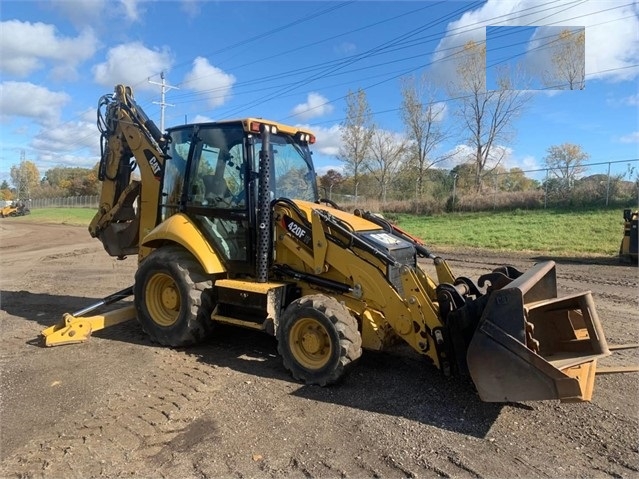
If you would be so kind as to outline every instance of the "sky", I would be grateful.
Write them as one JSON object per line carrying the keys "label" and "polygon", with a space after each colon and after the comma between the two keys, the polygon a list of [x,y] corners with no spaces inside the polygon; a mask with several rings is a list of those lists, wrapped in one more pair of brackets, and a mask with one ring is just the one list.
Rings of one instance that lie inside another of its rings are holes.
{"label": "sky", "polygon": [[165,80],[164,126],[168,127],[188,123],[255,116],[310,128],[317,136],[313,155],[319,173],[344,167],[337,158],[345,112],[345,98],[349,91],[364,90],[377,127],[401,135],[404,129],[400,114],[402,78],[410,75],[427,77],[440,110],[438,121],[450,134],[435,153],[441,155],[455,152],[442,167],[450,167],[467,160],[468,146],[456,112],[457,104],[446,90],[457,74],[449,57],[468,41],[487,42],[487,81],[490,86],[497,65],[523,66],[523,71],[541,71],[548,65],[547,40],[563,29],[585,30],[585,90],[557,91],[534,82],[522,87],[534,89],[524,112],[514,123],[514,135],[502,144],[505,168],[519,167],[539,179],[548,147],[564,143],[579,144],[590,156],[588,173],[627,173],[630,165],[639,170],[639,92],[639,3],[626,0],[350,1],[262,1],[20,0],[0,0],[0,180],[10,181],[9,169],[24,159],[34,162],[42,175],[55,166],[92,167],[100,159],[99,134],[96,125],[96,107],[101,96],[112,92],[115,84],[131,85],[137,102],[159,126],[162,118],[160,75]]}

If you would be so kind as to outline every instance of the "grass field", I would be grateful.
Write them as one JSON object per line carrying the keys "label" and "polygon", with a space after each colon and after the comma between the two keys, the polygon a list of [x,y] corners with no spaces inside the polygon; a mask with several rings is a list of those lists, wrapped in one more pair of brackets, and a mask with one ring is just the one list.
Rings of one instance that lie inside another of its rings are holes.
{"label": "grass field", "polygon": [[[558,211],[552,210],[504,212],[456,213],[433,216],[424,216],[400,215],[396,222],[401,228],[425,241],[430,247],[445,246],[470,247],[514,251],[527,251],[549,253],[564,256],[608,256],[617,255],[623,232],[622,209],[601,209],[597,210]],[[79,208],[47,208],[32,210],[30,215],[13,219],[19,221],[29,221],[88,226],[95,213],[95,209]]]}
{"label": "grass field", "polygon": [[569,211],[544,210],[503,212],[457,213],[435,216],[420,217],[405,215],[399,217],[397,225],[431,245],[472,247],[513,251],[528,251],[552,253],[564,256],[579,255],[593,256],[597,255],[610,256],[618,253],[623,233],[623,223],[622,210],[615,209]]}
{"label": "grass field", "polygon": [[86,208],[39,208],[37,209],[32,209],[30,214],[26,216],[16,218],[16,220],[25,221],[83,226],[88,226],[91,220],[96,213],[96,209]]}

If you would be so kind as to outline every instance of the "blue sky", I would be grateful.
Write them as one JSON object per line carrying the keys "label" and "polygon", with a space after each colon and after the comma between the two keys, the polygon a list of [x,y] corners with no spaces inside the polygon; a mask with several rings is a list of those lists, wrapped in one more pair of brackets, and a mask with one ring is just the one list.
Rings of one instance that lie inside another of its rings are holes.
{"label": "blue sky", "polygon": [[[342,164],[336,159],[347,91],[365,90],[378,127],[401,134],[403,128],[399,114],[401,77],[426,74],[444,111],[440,119],[453,133],[437,153],[457,152],[445,167],[465,160],[464,132],[456,128],[455,105],[445,89],[456,73],[447,57],[469,40],[488,41],[488,64],[544,61],[533,57],[535,46],[559,27],[586,28],[586,89],[582,91],[536,91],[524,114],[515,122],[516,135],[500,146],[507,151],[505,167],[541,168],[548,147],[566,142],[579,144],[590,156],[589,163],[614,161],[612,172],[624,173],[629,163],[639,168],[639,132],[637,80],[639,76],[639,7],[637,2],[608,0],[531,0],[363,2],[263,1],[110,1],[102,0],[0,1],[0,180],[9,179],[9,169],[23,157],[36,163],[42,175],[53,166],[91,167],[99,160],[99,135],[95,126],[97,100],[120,82],[133,86],[137,102],[160,124],[160,72],[164,72],[167,84],[175,87],[166,94],[165,126],[254,115],[309,127],[316,132],[315,159],[320,172]],[[591,168],[587,174],[606,172],[606,164]]]}

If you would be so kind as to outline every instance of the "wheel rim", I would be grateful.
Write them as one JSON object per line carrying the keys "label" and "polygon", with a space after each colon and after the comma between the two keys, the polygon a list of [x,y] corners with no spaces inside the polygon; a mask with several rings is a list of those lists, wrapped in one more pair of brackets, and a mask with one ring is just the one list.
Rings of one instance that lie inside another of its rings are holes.
{"label": "wheel rim", "polygon": [[159,273],[154,275],[148,280],[145,290],[145,300],[147,308],[152,320],[159,325],[165,327],[173,325],[178,320],[181,304],[179,290],[173,278],[167,274]]}
{"label": "wheel rim", "polygon": [[291,349],[293,355],[299,364],[308,369],[319,369],[326,365],[331,356],[332,346],[331,340],[327,330],[321,323],[314,319],[310,318],[304,318],[299,320],[292,326],[289,336],[289,342]]}

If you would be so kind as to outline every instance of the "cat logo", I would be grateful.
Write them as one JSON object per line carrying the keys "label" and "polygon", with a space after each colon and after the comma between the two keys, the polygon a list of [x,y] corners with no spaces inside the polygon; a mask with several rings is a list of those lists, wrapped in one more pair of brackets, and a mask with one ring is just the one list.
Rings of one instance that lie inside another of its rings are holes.
{"label": "cat logo", "polygon": [[162,166],[155,156],[149,150],[145,150],[144,153],[147,160],[155,178],[159,180],[161,177]]}
{"label": "cat logo", "polygon": [[159,177],[160,175],[161,168],[159,163],[155,157],[152,157],[149,161],[149,163],[153,172],[156,177]]}

